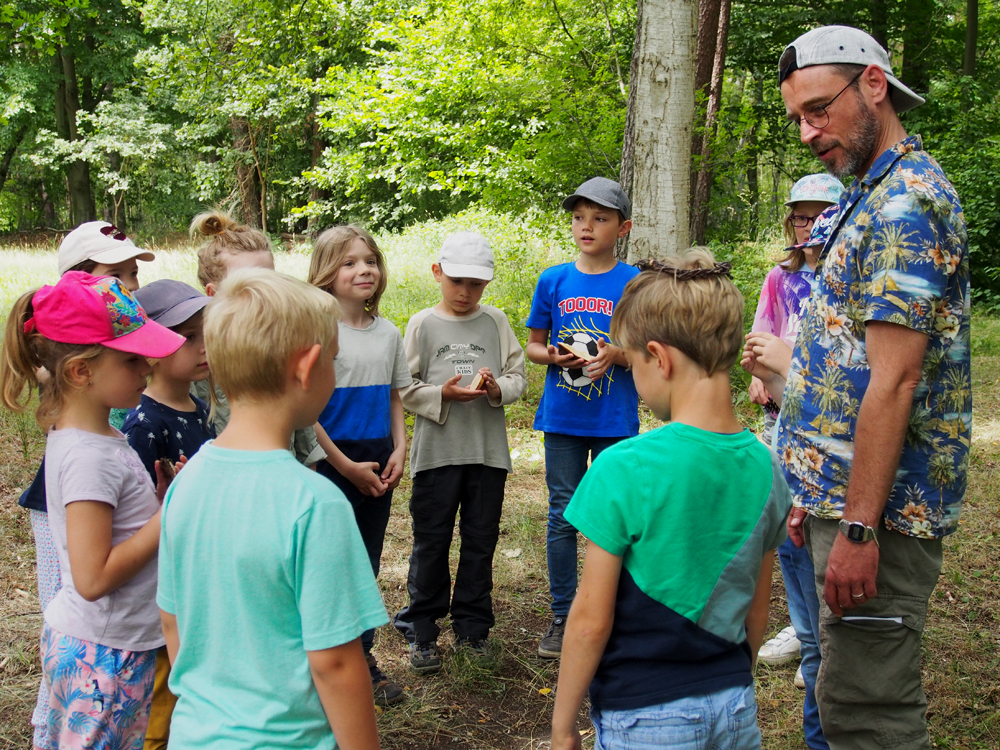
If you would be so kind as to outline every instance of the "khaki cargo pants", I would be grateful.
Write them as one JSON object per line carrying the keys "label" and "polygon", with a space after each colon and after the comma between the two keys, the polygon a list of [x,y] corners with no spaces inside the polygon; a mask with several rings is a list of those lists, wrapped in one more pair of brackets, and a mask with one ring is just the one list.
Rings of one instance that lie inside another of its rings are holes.
{"label": "khaki cargo pants", "polygon": [[883,529],[879,529],[880,561],[876,581],[878,596],[845,613],[844,619],[835,616],[824,601],[824,581],[828,557],[839,531],[838,522],[807,516],[805,524],[806,542],[816,570],[816,583],[820,605],[819,637],[822,661],[815,688],[823,732],[832,750],[929,750],[931,746],[926,727],[926,698],[922,688],[920,644],[929,598],[938,580],[942,564],[942,541],[919,539]]}

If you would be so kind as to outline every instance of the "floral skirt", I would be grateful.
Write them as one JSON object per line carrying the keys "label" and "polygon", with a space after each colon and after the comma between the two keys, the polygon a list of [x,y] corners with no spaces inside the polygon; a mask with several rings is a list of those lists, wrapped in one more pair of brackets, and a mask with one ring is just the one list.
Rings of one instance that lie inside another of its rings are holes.
{"label": "floral skirt", "polygon": [[36,724],[33,740],[39,750],[80,750],[87,748],[141,750],[144,742],[152,698],[157,650],[131,651],[117,649],[63,635],[45,623],[41,635],[41,651],[44,684],[48,691],[49,700],[44,721]]}

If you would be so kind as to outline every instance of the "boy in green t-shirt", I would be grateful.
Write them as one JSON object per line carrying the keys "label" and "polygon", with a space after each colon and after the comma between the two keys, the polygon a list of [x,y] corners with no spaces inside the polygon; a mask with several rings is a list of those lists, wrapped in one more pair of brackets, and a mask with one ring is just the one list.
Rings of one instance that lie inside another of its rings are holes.
{"label": "boy in green t-shirt", "polygon": [[229,398],[231,419],[216,441],[204,444],[178,475],[164,501],[161,524],[157,599],[172,668],[168,685],[178,699],[170,724],[170,746],[219,750],[254,747],[377,750],[378,742],[369,669],[359,640],[363,632],[389,621],[351,508],[342,492],[325,478],[299,464],[287,449],[293,430],[314,424],[334,390],[339,308],[333,297],[305,283],[268,270],[244,270],[230,275],[205,311],[204,336],[212,374]]}
{"label": "boy in green t-shirt", "polygon": [[696,249],[683,258],[645,264],[645,270],[627,285],[613,315],[610,334],[624,349],[640,396],[657,417],[670,423],[608,448],[591,464],[564,516],[589,540],[580,587],[569,614],[553,720],[552,749],[580,748],[576,719],[588,684],[598,747],[623,749],[641,721],[645,746],[730,747],[745,750],[760,748],[752,674],[753,661],[766,627],[774,549],[783,541],[791,498],[777,457],[737,422],[732,406],[728,375],[742,348],[743,298],[728,277],[728,264],[716,264],[708,250]]}

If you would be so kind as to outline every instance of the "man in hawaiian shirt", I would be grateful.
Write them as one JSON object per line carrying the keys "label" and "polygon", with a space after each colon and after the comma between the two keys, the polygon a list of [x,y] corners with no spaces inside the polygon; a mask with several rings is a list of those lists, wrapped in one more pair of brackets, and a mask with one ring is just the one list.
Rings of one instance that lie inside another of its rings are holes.
{"label": "man in hawaiian shirt", "polygon": [[920,136],[908,136],[897,115],[924,102],[893,76],[888,56],[872,37],[851,27],[831,26],[808,31],[785,49],[779,61],[779,83],[790,124],[834,176],[858,178],[840,199],[840,218],[822,252],[814,289],[796,345],[783,401],[778,446],[796,503],[787,523],[793,542],[807,545],[815,565],[821,607],[818,624],[823,662],[816,689],[824,735],[832,748],[930,749],[926,723],[926,701],[920,681],[920,642],[929,598],[942,568],[942,538],[956,530],[966,486],[971,431],[970,298],[966,227],[959,199],[937,162],[922,149]]}

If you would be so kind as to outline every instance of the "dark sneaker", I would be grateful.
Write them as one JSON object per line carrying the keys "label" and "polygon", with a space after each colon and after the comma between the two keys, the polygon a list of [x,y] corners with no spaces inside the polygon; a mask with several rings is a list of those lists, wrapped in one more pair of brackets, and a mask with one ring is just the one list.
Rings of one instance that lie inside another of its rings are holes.
{"label": "dark sneaker", "polygon": [[439,671],[442,667],[442,661],[438,647],[435,642],[417,642],[410,645],[410,659],[411,667],[417,672],[423,674],[433,673]]}
{"label": "dark sneaker", "polygon": [[367,654],[367,662],[370,673],[375,704],[383,707],[392,705],[399,702],[405,698],[402,688],[385,676],[378,666],[373,654]]}
{"label": "dark sneaker", "polygon": [[461,650],[466,650],[471,656],[478,657],[484,657],[488,655],[486,643],[486,639],[468,638],[459,638],[457,647]]}
{"label": "dark sneaker", "polygon": [[566,624],[566,616],[555,616],[546,633],[539,642],[538,655],[543,658],[554,659],[561,656],[562,645]]}

